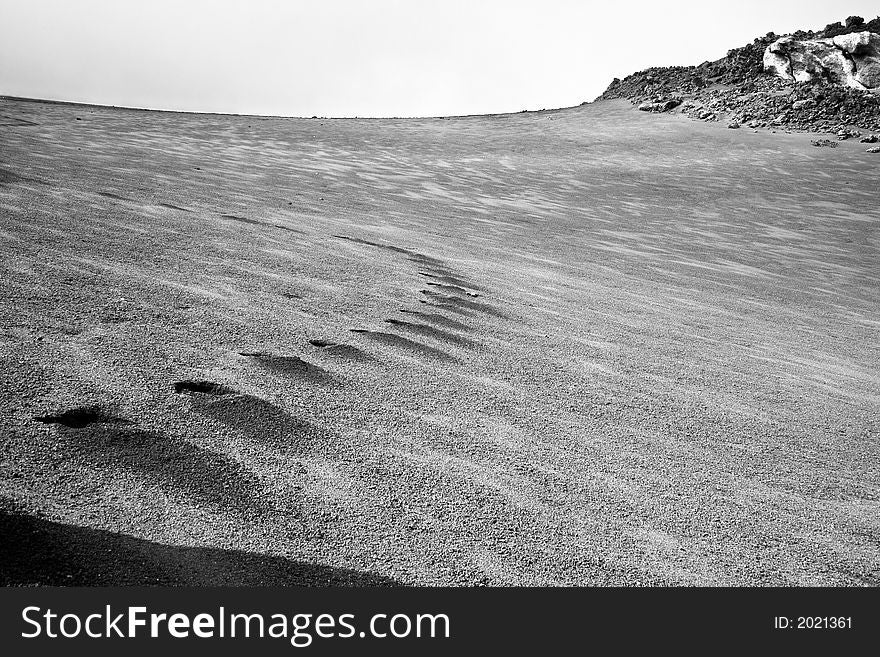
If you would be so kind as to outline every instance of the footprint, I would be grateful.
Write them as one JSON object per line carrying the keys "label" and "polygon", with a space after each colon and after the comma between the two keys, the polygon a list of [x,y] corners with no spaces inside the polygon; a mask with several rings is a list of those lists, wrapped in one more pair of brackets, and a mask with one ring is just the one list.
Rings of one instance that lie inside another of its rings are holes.
{"label": "footprint", "polygon": [[436,305],[447,308],[457,307],[463,309],[479,312],[503,318],[505,315],[493,307],[487,304],[456,296],[448,295],[444,295],[434,291],[424,289],[419,292],[432,299]]}
{"label": "footprint", "polygon": [[16,117],[12,117],[7,115],[3,115],[3,118],[10,122],[0,123],[0,126],[11,127],[34,126],[40,125],[38,123],[24,119]]}
{"label": "footprint", "polygon": [[303,419],[297,418],[278,406],[261,398],[247,394],[238,394],[209,400],[199,401],[194,404],[195,411],[222,423],[239,432],[251,440],[260,443],[269,444],[279,448],[301,449],[306,448],[321,448],[332,438],[327,431]]}
{"label": "footprint", "polygon": [[0,185],[7,184],[15,183],[23,179],[20,176],[8,170],[0,168]]}
{"label": "footprint", "polygon": [[129,423],[125,420],[114,417],[106,413],[98,406],[87,406],[85,407],[78,407],[66,410],[57,415],[34,416],[34,420],[46,424],[58,424],[72,428],[83,428],[89,425],[97,423]]}
{"label": "footprint", "polygon": [[380,244],[357,238],[350,237],[341,235],[332,235],[333,238],[340,239],[357,243],[377,247],[381,247]]}
{"label": "footprint", "polygon": [[244,223],[258,225],[262,222],[252,219],[230,214],[223,214],[222,217],[228,219]]}
{"label": "footprint", "polygon": [[471,292],[464,288],[456,285],[434,282],[429,282],[425,285],[434,286],[448,292],[463,294],[472,297],[477,297],[481,296],[480,294]]}
{"label": "footprint", "polygon": [[386,250],[402,253],[410,255],[414,253],[404,248],[379,243],[359,238],[337,235],[333,235],[334,238],[341,239]]}
{"label": "footprint", "polygon": [[426,299],[419,299],[420,303],[429,305],[450,312],[461,315],[471,316],[472,312],[468,309],[463,307],[457,303],[455,297],[451,297],[429,290],[421,290],[420,292],[428,298]]}
{"label": "footprint", "polygon": [[274,227],[290,232],[296,233],[298,234],[305,235],[306,233],[304,231],[297,229],[278,224],[274,224]]}
{"label": "footprint", "polygon": [[376,331],[364,329],[350,329],[351,332],[357,333],[383,344],[413,352],[418,353],[424,356],[440,360],[455,360],[452,356],[438,349],[395,334],[380,331]]}
{"label": "footprint", "polygon": [[468,325],[438,313],[430,313],[406,309],[401,309],[399,312],[413,315],[431,323],[439,324],[448,328],[455,329],[462,331],[470,331],[471,329]]}
{"label": "footprint", "polygon": [[176,393],[193,393],[210,396],[219,396],[231,394],[235,394],[234,390],[218,383],[207,381],[184,380],[175,383],[174,388]]}
{"label": "footprint", "polygon": [[42,185],[48,185],[46,181],[36,178],[22,176],[8,170],[0,168],[0,185],[3,185],[15,183],[34,183]]}
{"label": "footprint", "polygon": [[439,267],[445,269],[444,263],[440,260],[417,252],[409,249],[388,244],[383,244],[359,238],[350,237],[339,235],[333,235],[334,238],[341,239],[398,253],[408,256],[409,260],[429,266]]}
{"label": "footprint", "polygon": [[312,364],[296,356],[288,356],[272,354],[261,352],[239,352],[241,356],[249,357],[265,368],[284,375],[307,379],[319,382],[329,382],[333,377],[320,367]]}
{"label": "footprint", "polygon": [[191,213],[192,211],[186,208],[175,205],[170,203],[160,202],[158,205],[165,208],[184,212]]}
{"label": "footprint", "polygon": [[313,346],[319,348],[323,354],[355,361],[372,361],[376,359],[352,345],[337,343],[327,340],[317,339],[313,339],[308,342]]}
{"label": "footprint", "polygon": [[450,312],[465,316],[470,316],[473,314],[466,309],[459,307],[455,304],[445,302],[441,300],[435,300],[429,301],[425,299],[419,299],[419,303],[425,304],[435,308],[441,309]]}
{"label": "footprint", "polygon": [[134,202],[133,200],[127,197],[115,193],[103,191],[98,193],[98,195],[108,198],[120,201],[129,202]]}
{"label": "footprint", "polygon": [[324,430],[292,415],[275,404],[250,394],[240,393],[218,383],[186,380],[175,384],[176,392],[190,392],[192,410],[229,426],[252,440],[280,447],[304,447],[303,440],[315,438],[329,438],[330,434]]}
{"label": "footprint", "polygon": [[442,260],[421,254],[420,253],[410,252],[410,256],[408,260],[424,266],[442,271],[444,275],[449,271],[446,265]]}
{"label": "footprint", "polygon": [[416,323],[392,318],[384,319],[385,322],[403,329],[442,340],[465,346],[473,346],[474,343],[469,339],[427,324]]}

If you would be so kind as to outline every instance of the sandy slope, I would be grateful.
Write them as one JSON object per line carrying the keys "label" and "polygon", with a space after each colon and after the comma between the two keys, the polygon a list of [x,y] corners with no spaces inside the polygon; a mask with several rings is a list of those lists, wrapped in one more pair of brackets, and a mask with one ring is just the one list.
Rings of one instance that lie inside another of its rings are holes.
{"label": "sandy slope", "polygon": [[[763,134],[636,112],[623,101],[558,111],[504,116],[419,120],[298,120],[154,113],[0,100],[0,391],[1,579],[8,583],[190,582],[500,584],[877,584],[880,580],[878,485],[880,384],[877,159],[856,142],[819,150],[806,135]],[[51,420],[77,407],[95,407],[91,418],[66,416],[71,428]]]}

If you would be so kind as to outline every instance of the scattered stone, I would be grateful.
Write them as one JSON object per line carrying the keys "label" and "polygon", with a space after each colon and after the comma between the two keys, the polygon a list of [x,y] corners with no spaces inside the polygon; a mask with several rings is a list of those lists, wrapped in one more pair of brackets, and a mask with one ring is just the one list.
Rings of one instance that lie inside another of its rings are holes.
{"label": "scattered stone", "polygon": [[840,141],[861,136],[861,132],[844,128],[837,131],[837,136]]}
{"label": "scattered stone", "polygon": [[728,129],[738,129],[740,128],[740,124],[736,122],[731,122],[728,126],[727,125]]}
{"label": "scattered stone", "polygon": [[823,147],[836,148],[838,145],[838,143],[828,139],[821,139],[817,140],[812,140],[811,143],[814,146],[819,147]]}
{"label": "scattered stone", "polygon": [[862,143],[875,143],[879,141],[880,141],[880,136],[873,134],[872,134],[859,140]]}
{"label": "scattered stone", "polygon": [[866,150],[867,153],[880,153],[880,146],[876,147],[871,147],[867,149]]}
{"label": "scattered stone", "polygon": [[638,109],[642,111],[655,112],[666,112],[676,107],[682,103],[681,98],[671,98],[669,99],[650,102],[645,102],[639,105]]}

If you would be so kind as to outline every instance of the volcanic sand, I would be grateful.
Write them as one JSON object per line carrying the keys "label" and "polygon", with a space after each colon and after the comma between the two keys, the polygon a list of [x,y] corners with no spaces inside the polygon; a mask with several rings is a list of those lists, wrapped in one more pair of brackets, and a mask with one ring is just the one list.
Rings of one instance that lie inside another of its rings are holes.
{"label": "volcanic sand", "polygon": [[809,135],[769,134],[638,112],[622,100],[538,113],[437,119],[313,120],[150,112],[3,99],[0,103],[0,413],[0,581],[7,584],[53,583],[651,585],[880,584],[880,410],[877,159],[851,140],[834,149],[812,147]]}

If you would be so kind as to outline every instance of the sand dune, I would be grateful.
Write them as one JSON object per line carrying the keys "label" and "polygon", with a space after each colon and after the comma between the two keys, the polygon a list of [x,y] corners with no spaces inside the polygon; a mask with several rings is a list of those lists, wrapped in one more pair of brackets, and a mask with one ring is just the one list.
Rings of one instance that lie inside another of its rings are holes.
{"label": "sand dune", "polygon": [[810,145],[810,135],[767,134],[637,112],[621,100],[563,110],[502,116],[397,120],[300,120],[133,111],[0,99],[0,408],[4,417],[0,478],[3,583],[576,584],[880,584],[880,426],[880,308],[876,158],[854,142],[823,150]]}

